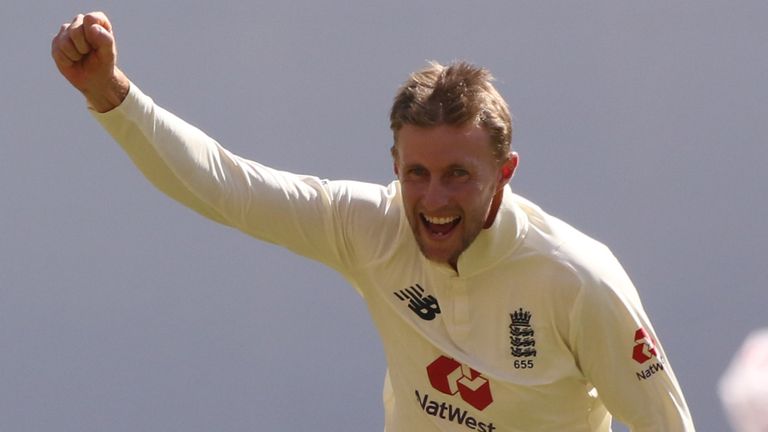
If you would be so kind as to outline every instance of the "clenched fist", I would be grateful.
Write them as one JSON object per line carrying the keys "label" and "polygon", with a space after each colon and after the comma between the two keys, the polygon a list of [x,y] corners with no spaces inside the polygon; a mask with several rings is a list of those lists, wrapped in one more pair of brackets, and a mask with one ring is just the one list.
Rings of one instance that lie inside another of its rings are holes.
{"label": "clenched fist", "polygon": [[130,83],[126,76],[116,67],[117,51],[111,24],[103,12],[93,12],[84,15],[79,14],[69,23],[63,24],[52,42],[52,56],[59,71],[69,82],[85,96],[90,106],[98,112],[106,112],[120,104],[128,93]]}

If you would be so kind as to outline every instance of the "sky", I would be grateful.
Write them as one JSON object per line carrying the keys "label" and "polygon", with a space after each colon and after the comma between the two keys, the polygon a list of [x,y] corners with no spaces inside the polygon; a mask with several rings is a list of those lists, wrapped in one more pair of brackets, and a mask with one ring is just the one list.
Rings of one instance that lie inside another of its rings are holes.
{"label": "sky", "polygon": [[77,13],[103,9],[112,19],[118,43],[120,67],[157,103],[206,131],[230,150],[273,167],[327,178],[389,183],[393,178],[387,113],[395,91],[408,74],[432,60],[464,59],[490,68],[516,119],[513,146],[522,159],[512,189],[610,247],[637,286],[701,431],[729,430],[717,396],[717,382],[748,333],[767,325],[767,206],[768,70],[768,4],[761,1],[448,1],[328,2],[303,0],[204,2],[13,0],[0,5],[4,51],[0,77],[0,431],[105,431],[382,430],[381,387],[386,367],[380,343],[360,296],[330,269],[201,218],[154,190],[91,117],[80,95],[58,75],[49,55],[52,35]]}

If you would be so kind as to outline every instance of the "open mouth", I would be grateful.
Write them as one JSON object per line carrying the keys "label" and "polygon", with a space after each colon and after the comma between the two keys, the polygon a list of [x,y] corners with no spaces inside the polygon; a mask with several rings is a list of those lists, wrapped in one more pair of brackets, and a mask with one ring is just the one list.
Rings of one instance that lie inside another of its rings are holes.
{"label": "open mouth", "polygon": [[457,216],[443,217],[435,217],[427,216],[421,213],[420,216],[422,222],[428,232],[438,238],[447,236],[461,221],[461,217]]}

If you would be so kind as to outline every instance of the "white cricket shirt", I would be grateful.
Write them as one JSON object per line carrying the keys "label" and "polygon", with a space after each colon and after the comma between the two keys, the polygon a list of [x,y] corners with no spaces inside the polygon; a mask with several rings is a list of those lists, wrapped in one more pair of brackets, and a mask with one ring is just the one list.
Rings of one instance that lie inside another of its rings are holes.
{"label": "white cricket shirt", "polygon": [[209,218],[328,265],[342,274],[363,295],[382,340],[389,368],[384,387],[385,430],[389,432],[470,431],[488,432],[573,431],[610,431],[611,413],[636,431],[694,431],[694,427],[683,396],[666,357],[632,283],[609,250],[506,188],[497,218],[458,259],[458,271],[426,260],[418,249],[403,211],[398,181],[386,186],[347,181],[331,181],[278,171],[233,155],[198,129],[169,114],[133,85],[126,100],[110,113],[94,115],[115,138],[149,180],[168,195]]}

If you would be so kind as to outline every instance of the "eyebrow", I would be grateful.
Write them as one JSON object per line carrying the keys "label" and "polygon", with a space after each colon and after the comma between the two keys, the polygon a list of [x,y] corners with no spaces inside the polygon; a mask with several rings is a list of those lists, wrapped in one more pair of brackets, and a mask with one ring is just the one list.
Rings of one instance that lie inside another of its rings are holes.
{"label": "eyebrow", "polygon": [[465,164],[453,163],[454,164],[450,164],[447,168],[449,170],[458,169],[469,170],[473,167],[469,164]]}
{"label": "eyebrow", "polygon": [[406,163],[408,164],[404,164],[403,166],[406,170],[416,168],[421,168],[426,169],[426,168],[423,164],[419,163]]}
{"label": "eyebrow", "polygon": [[[458,169],[469,171],[473,171],[474,166],[471,164],[452,163],[445,167],[444,171],[448,171]],[[421,163],[408,163],[402,166],[407,170],[416,168],[425,169],[429,169]]]}

